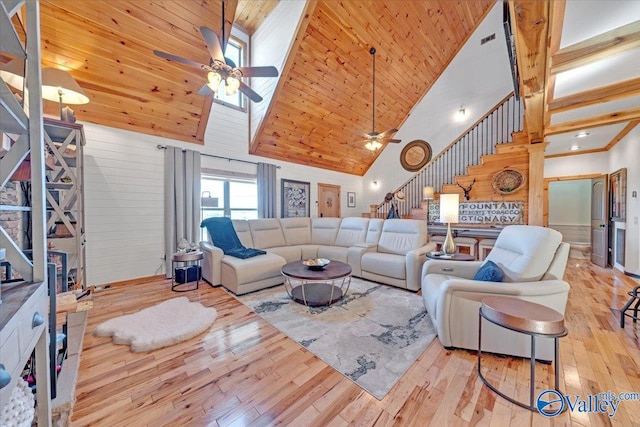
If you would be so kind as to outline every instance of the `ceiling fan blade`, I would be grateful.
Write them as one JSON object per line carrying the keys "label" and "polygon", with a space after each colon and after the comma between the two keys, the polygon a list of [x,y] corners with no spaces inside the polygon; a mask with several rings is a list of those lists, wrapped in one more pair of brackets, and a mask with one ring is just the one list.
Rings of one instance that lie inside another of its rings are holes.
{"label": "ceiling fan blade", "polygon": [[263,99],[259,94],[254,91],[248,86],[242,82],[240,82],[239,91],[246,95],[250,99],[255,102],[261,102]]}
{"label": "ceiling fan blade", "polygon": [[382,138],[391,136],[397,132],[398,132],[398,129],[395,129],[394,128],[386,130],[379,134]]}
{"label": "ceiling fan blade", "polygon": [[388,139],[390,140],[385,140],[382,142],[391,143],[399,143],[402,141],[398,139]]}
{"label": "ceiling fan blade", "polygon": [[218,38],[217,34],[212,30],[204,26],[200,26],[200,31],[209,51],[209,53],[212,59],[220,61],[225,64],[225,59]]}
{"label": "ceiling fan blade", "polygon": [[204,95],[206,96],[211,94],[214,92],[209,88],[208,84],[204,84],[199,90],[198,92],[200,95]]}
{"label": "ceiling fan blade", "polygon": [[201,69],[209,69],[204,65],[194,61],[177,56],[160,51],[154,50],[155,55],[169,60],[181,63]]}
{"label": "ceiling fan blade", "polygon": [[242,72],[243,77],[278,77],[279,74],[277,69],[272,66],[256,66],[254,67],[241,67],[237,68]]}

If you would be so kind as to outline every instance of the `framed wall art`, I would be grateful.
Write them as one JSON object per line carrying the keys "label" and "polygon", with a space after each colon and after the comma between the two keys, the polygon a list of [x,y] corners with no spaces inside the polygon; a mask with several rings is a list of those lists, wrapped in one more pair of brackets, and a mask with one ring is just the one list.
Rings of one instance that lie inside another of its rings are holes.
{"label": "framed wall art", "polygon": [[351,208],[355,208],[356,206],[356,193],[354,192],[348,192],[347,195],[347,207]]}
{"label": "framed wall art", "polygon": [[282,199],[281,210],[281,218],[300,217],[310,217],[310,183],[285,179],[281,179],[281,195]]}
{"label": "framed wall art", "polygon": [[615,221],[624,222],[626,221],[626,167],[610,174],[610,206],[611,220]]}

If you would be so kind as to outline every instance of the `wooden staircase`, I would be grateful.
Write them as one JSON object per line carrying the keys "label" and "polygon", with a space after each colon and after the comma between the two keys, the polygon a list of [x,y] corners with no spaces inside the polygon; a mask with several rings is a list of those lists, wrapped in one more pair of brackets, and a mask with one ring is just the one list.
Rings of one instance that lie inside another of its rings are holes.
{"label": "wooden staircase", "polygon": [[[526,183],[521,189],[510,194],[500,194],[493,187],[492,180],[496,173],[506,169],[515,169],[521,172],[528,181],[529,159],[528,142],[525,132],[520,131],[512,135],[514,142],[496,145],[496,154],[483,155],[480,160],[480,164],[468,166],[466,175],[455,175],[455,181],[466,187],[470,185],[475,177],[475,182],[470,193],[470,201],[524,201],[524,219],[528,214],[528,187]],[[443,184],[442,193],[453,194],[459,194],[461,201],[465,200],[463,190],[456,184]]]}

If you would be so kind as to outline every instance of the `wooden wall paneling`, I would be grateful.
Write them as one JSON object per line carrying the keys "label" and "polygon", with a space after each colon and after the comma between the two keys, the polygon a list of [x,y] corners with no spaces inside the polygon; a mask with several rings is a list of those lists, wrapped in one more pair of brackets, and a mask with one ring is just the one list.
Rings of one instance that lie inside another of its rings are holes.
{"label": "wooden wall paneling", "polygon": [[278,4],[278,0],[263,0],[259,1],[245,0],[239,0],[237,5],[235,23],[239,25],[247,31],[249,35],[252,35],[265,19]]}

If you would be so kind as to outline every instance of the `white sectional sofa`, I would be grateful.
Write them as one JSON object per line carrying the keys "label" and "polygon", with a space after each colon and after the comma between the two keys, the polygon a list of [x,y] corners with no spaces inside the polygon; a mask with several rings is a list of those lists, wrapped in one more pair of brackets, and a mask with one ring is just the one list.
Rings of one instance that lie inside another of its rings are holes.
{"label": "white sectional sofa", "polygon": [[352,217],[348,218],[293,218],[279,219],[233,220],[233,225],[241,243],[246,247],[266,250],[267,254],[245,259],[236,258],[226,255],[209,240],[199,243],[205,257],[202,262],[203,278],[212,285],[221,285],[238,295],[283,283],[282,266],[290,261],[314,258],[326,258],[347,263],[352,266],[352,275],[414,291],[420,290],[420,274],[427,252],[434,250],[435,244],[427,243],[428,235],[425,221],[409,219],[373,219]]}

